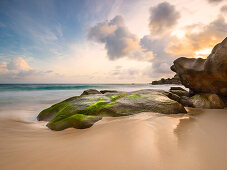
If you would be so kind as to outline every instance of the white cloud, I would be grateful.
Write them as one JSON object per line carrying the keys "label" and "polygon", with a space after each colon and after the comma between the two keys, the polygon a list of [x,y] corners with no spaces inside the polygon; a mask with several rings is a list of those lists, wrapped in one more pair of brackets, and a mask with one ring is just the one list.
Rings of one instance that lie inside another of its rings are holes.
{"label": "white cloud", "polygon": [[150,29],[152,34],[158,34],[163,33],[167,31],[169,32],[177,23],[177,21],[180,17],[180,14],[177,10],[176,12],[175,6],[172,5],[167,2],[162,2],[164,3],[161,3],[156,6],[150,8],[150,25],[149,23]]}
{"label": "white cloud", "polygon": [[99,23],[90,29],[88,36],[89,39],[97,42],[105,44],[105,48],[107,51],[108,56],[110,60],[115,60],[120,58],[125,57],[141,60],[148,60],[152,57],[150,52],[147,55],[145,50],[144,52],[140,45],[140,41],[138,37],[134,34],[131,33],[125,25],[125,22],[122,16],[117,16],[112,19],[112,20]]}
{"label": "white cloud", "polygon": [[32,70],[32,69],[26,61],[21,57],[16,57],[18,58],[14,58],[7,64],[7,68],[8,70],[23,71],[27,71]]}
{"label": "white cloud", "polygon": [[0,83],[16,83],[21,82],[19,83],[30,82],[34,82],[37,78],[37,80],[41,80],[43,78],[45,79],[46,76],[51,75],[53,76],[54,75],[52,71],[51,70],[45,71],[39,71],[34,69],[26,62],[24,58],[20,57],[16,57],[12,59],[8,63],[6,62],[1,62],[0,65]]}
{"label": "white cloud", "polygon": [[223,1],[224,0],[208,0],[209,3],[219,3]]}

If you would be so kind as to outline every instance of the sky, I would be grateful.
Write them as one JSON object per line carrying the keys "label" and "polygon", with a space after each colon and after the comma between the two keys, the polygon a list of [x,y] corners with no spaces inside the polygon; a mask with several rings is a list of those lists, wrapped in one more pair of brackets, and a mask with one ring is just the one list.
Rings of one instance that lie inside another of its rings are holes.
{"label": "sky", "polygon": [[227,0],[122,0],[69,0],[65,1],[59,0],[0,0],[0,83],[149,83],[153,80],[170,77],[175,74],[169,68],[177,57],[206,58],[216,44],[222,41],[227,35]]}

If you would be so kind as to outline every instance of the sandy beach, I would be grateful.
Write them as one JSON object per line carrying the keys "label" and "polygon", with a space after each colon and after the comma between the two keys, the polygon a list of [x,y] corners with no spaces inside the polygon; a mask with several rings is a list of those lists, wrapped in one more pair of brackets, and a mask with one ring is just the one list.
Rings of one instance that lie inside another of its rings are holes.
{"label": "sandy beach", "polygon": [[227,170],[227,0],[93,0],[0,0],[0,170]]}
{"label": "sandy beach", "polygon": [[211,170],[216,169],[223,170],[227,168],[227,164],[226,160],[227,154],[227,123],[227,107],[223,110],[204,110],[187,108],[190,114],[167,115],[152,113],[141,113],[136,115],[123,117],[114,118],[108,117],[103,119],[90,128],[82,130],[76,129],[68,129],[59,132],[51,131],[44,126],[46,122],[24,121],[20,119],[11,119],[1,118],[0,123],[0,169],[6,170],[21,169],[35,170],[36,169],[146,169],[160,169]]}

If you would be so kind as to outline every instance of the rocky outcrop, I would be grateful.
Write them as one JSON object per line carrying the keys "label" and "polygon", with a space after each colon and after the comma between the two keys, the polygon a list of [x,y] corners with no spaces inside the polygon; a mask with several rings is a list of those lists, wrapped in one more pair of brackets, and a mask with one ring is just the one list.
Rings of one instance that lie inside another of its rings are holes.
{"label": "rocky outcrop", "polygon": [[171,68],[172,70],[178,74],[183,85],[188,88],[196,94],[203,93],[210,93],[217,94],[221,96],[227,96],[227,37],[226,39],[221,42],[221,43],[216,45],[207,59],[203,59],[187,58],[182,57],[175,60],[174,64]]}
{"label": "rocky outcrop", "polygon": [[169,93],[162,90],[138,90],[140,91],[128,92],[110,92],[103,94],[92,94],[77,96],[73,97],[61,102],[54,105],[44,110],[38,115],[37,120],[46,120],[50,122],[47,125],[50,129],[55,130],[62,130],[66,128],[72,127],[81,129],[83,128],[87,128],[93,125],[96,121],[100,120],[104,116],[124,116],[138,113],[143,112],[154,112],[166,114],[182,113],[186,113],[185,108],[181,104],[176,101],[172,100],[166,95]]}
{"label": "rocky outcrop", "polygon": [[182,104],[183,106],[188,107],[200,108],[211,109],[222,109],[224,108],[224,104],[222,100],[218,95],[214,94],[203,93],[201,94],[197,94],[190,97],[190,95],[187,91],[180,87],[171,87],[168,94],[168,97]]}
{"label": "rocky outcrop", "polygon": [[218,95],[214,94],[197,94],[190,98],[191,103],[192,101],[192,106],[196,108],[200,108],[213,109],[222,109],[224,108],[224,104],[223,102]]}
{"label": "rocky outcrop", "polygon": [[175,94],[181,97],[184,96],[189,96],[189,92],[184,89],[180,87],[171,87],[170,90],[170,92]]}
{"label": "rocky outcrop", "polygon": [[184,89],[180,87],[171,87],[167,95],[170,99],[174,100],[182,104],[183,106],[188,107],[193,107],[192,103],[189,97],[189,92]]}
{"label": "rocky outcrop", "polygon": [[165,79],[163,78],[160,80],[156,81],[152,81],[152,83],[150,84],[155,85],[170,84],[181,84],[180,80],[178,75],[176,74],[173,78],[169,78]]}

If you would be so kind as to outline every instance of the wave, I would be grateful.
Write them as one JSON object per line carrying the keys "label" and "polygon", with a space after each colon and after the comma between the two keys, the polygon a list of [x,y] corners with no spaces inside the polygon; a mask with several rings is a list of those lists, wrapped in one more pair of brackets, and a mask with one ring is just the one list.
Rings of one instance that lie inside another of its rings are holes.
{"label": "wave", "polygon": [[82,89],[95,88],[99,88],[102,86],[97,85],[93,85],[75,84],[0,84],[0,91],[26,91],[43,90],[67,90]]}

